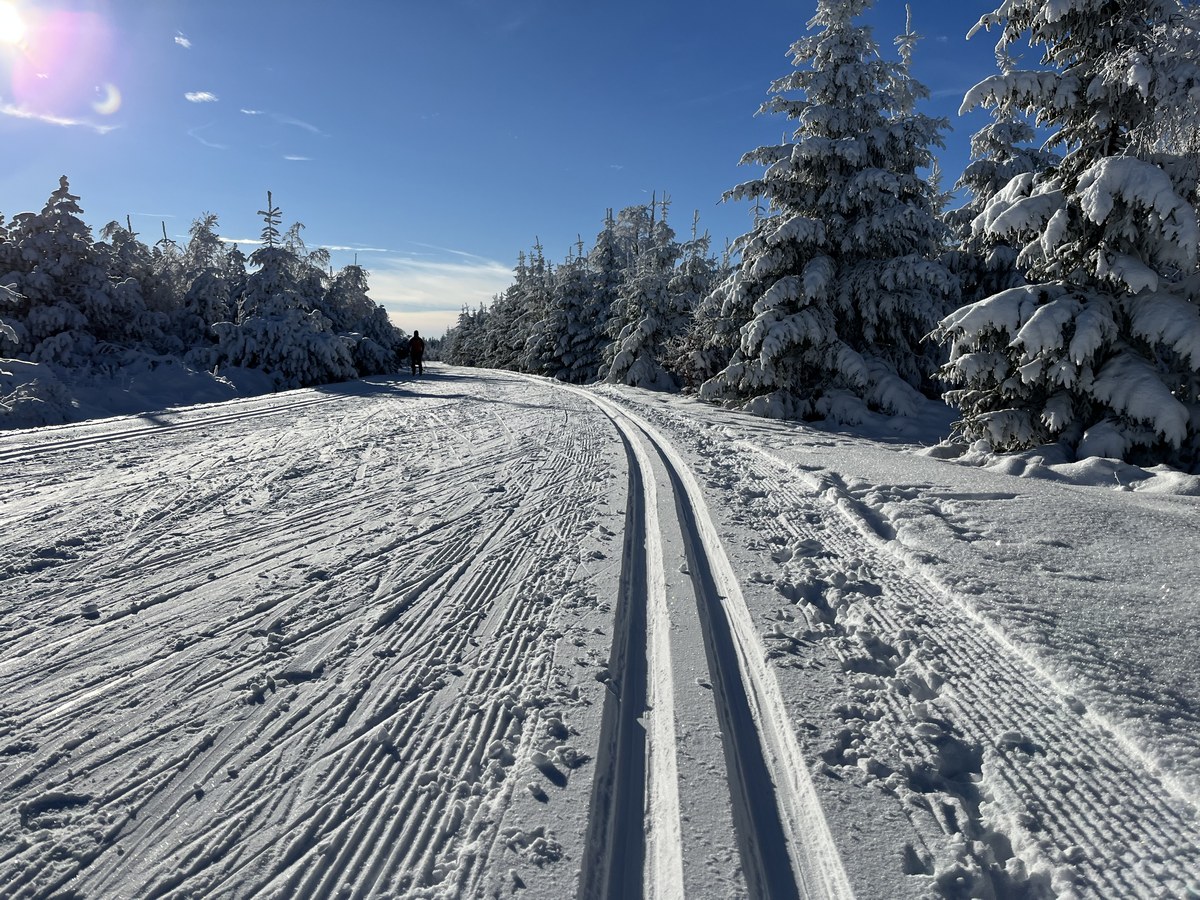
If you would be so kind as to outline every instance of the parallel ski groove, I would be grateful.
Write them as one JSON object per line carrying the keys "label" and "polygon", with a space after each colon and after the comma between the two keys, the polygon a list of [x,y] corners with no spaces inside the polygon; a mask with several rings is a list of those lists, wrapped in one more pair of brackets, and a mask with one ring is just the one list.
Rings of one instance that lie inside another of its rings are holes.
{"label": "parallel ski groove", "polygon": [[[630,443],[645,441],[658,455],[669,479],[685,541],[724,735],[729,769],[727,776],[734,806],[736,835],[751,893],[766,897],[852,897],[852,892],[808,774],[773,675],[760,664],[763,648],[749,621],[748,613],[697,484],[682,459],[665,438],[644,419],[610,401],[588,394],[624,431],[628,420],[639,434]],[[669,891],[669,885],[657,883],[654,871],[647,872],[647,892]],[[780,859],[790,860],[790,867],[780,867]]]}

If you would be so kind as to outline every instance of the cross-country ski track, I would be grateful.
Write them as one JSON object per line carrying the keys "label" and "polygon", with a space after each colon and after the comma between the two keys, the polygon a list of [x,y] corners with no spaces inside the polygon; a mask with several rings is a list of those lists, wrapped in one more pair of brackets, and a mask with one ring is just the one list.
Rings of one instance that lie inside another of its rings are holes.
{"label": "cross-country ski track", "polygon": [[[1075,595],[1051,574],[1056,546],[1043,547],[1045,572],[1028,564],[1029,595],[992,601],[981,574],[1005,561],[974,542],[989,507],[1021,502],[998,475],[973,492],[856,481],[828,461],[844,450],[826,435],[630,390],[568,387],[541,379],[433,366],[425,379],[378,379],[186,409],[6,434],[0,440],[6,530],[0,557],[0,896],[16,898],[351,897],[726,898],[1200,897],[1200,831],[1197,815],[1200,710],[1164,687],[1129,707],[1105,679],[1124,663],[1101,636],[1084,648],[1069,642],[1050,605]],[[980,553],[976,584],[897,536],[896,517],[916,503],[937,510],[965,553]]]}

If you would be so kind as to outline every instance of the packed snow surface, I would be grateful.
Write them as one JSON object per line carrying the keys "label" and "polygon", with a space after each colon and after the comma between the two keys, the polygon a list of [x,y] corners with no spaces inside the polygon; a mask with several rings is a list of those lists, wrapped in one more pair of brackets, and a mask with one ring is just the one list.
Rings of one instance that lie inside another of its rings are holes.
{"label": "packed snow surface", "polygon": [[5,535],[0,560],[0,891],[7,897],[895,897],[1200,897],[1200,649],[1200,503],[1194,478],[1098,461],[940,459],[901,439],[829,433],[627,388],[579,388],[494,372],[433,367],[424,379],[380,379],[2,435]]}

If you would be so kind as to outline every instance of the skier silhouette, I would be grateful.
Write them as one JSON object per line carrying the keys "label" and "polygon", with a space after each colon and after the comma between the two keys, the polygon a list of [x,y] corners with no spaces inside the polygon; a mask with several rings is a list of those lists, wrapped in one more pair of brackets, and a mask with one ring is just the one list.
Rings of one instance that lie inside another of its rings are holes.
{"label": "skier silhouette", "polygon": [[409,350],[411,370],[413,375],[419,374],[424,374],[423,361],[423,355],[425,347],[425,342],[421,339],[417,330],[414,331],[409,343]]}

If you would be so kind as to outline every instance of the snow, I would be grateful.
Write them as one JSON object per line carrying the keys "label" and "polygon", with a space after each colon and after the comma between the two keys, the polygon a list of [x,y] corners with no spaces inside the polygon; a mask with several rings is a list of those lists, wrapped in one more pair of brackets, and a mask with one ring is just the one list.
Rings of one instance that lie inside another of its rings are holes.
{"label": "snow", "polygon": [[16,428],[77,422],[102,416],[133,414],[162,409],[179,404],[192,405],[233,399],[239,396],[269,393],[275,388],[272,379],[260,371],[229,367],[217,374],[192,369],[173,358],[131,354],[130,363],[111,373],[100,373],[90,370],[77,372],[26,361],[0,358],[0,428]]}
{"label": "snow", "polygon": [[1162,230],[1164,256],[1174,262],[1185,265],[1195,257],[1200,236],[1195,210],[1179,195],[1166,172],[1160,166],[1132,157],[1106,157],[1098,161],[1081,174],[1077,188],[1082,211],[1095,223],[1103,224],[1119,201],[1128,206],[1138,207],[1154,214],[1153,224]]}
{"label": "snow", "polygon": [[537,378],[433,365],[422,379],[386,377],[184,407],[233,382],[163,381],[153,409],[102,383],[71,386],[72,416],[120,411],[119,416],[0,434],[7,539],[0,547],[0,880],[6,896],[727,897],[1193,896],[1200,892],[1200,653],[1192,638],[1200,624],[1200,476],[1097,458],[1077,461],[1058,445],[1006,456],[941,443],[953,414],[931,402],[897,418],[860,410],[853,429],[782,423],[624,386],[576,388]]}

